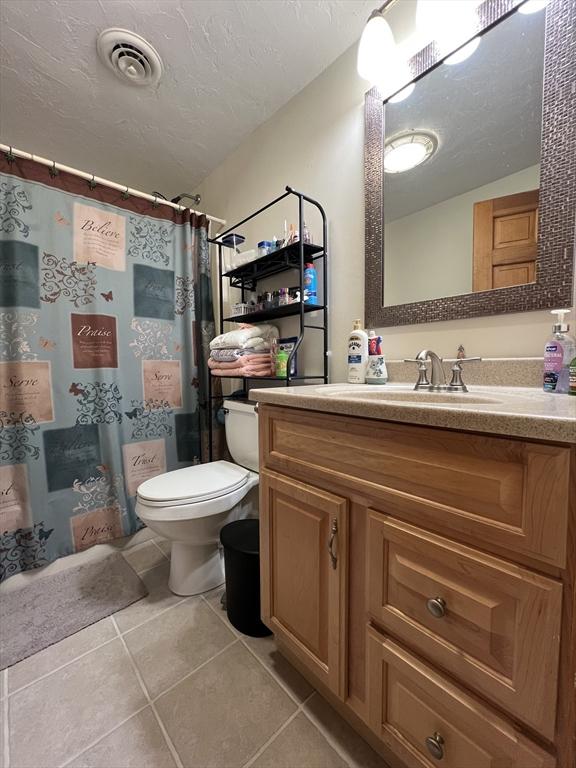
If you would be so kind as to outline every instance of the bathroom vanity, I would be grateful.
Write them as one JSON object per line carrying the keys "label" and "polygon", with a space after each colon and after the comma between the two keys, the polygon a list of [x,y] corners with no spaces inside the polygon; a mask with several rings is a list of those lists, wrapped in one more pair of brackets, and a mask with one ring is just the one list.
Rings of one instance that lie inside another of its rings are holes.
{"label": "bathroom vanity", "polygon": [[527,389],[479,388],[461,395],[415,393],[408,387],[329,386],[251,391],[259,403],[262,614],[281,650],[392,766],[467,768],[571,768],[575,765],[576,701],[576,401]]}

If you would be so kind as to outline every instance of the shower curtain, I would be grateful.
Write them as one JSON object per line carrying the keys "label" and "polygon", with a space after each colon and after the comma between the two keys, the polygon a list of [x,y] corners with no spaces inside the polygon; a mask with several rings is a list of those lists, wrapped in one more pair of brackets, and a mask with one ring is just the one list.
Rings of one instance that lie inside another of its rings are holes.
{"label": "shower curtain", "polygon": [[207,420],[213,409],[206,408],[208,343],[214,334],[206,217],[148,202],[20,158],[11,161],[3,155],[0,161],[0,581],[15,573],[41,566],[59,557],[136,532],[142,525],[134,512],[137,485],[156,474],[207,460]]}

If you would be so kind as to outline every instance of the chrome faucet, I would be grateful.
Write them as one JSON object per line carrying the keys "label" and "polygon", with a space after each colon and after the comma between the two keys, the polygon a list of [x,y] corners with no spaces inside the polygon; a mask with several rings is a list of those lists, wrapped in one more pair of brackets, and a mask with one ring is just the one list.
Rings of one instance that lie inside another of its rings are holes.
{"label": "chrome faucet", "polygon": [[[416,390],[439,391],[460,392],[468,392],[467,388],[462,379],[462,364],[466,362],[480,361],[481,357],[463,358],[455,360],[452,366],[452,376],[449,384],[446,383],[446,378],[444,369],[442,364],[443,360],[434,351],[425,349],[418,353],[415,359],[405,359],[404,362],[414,362],[418,364],[418,379],[414,388]],[[431,382],[428,378],[428,362],[431,362]]]}
{"label": "chrome faucet", "polygon": [[444,361],[435,352],[425,349],[418,353],[416,360],[425,361],[431,361],[431,381],[428,389],[433,390],[446,389],[446,378],[442,362]]}

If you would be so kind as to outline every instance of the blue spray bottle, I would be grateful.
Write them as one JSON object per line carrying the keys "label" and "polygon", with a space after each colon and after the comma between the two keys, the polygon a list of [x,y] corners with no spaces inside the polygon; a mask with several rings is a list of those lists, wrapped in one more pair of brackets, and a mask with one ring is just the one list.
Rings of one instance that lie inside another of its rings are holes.
{"label": "blue spray bottle", "polygon": [[317,287],[317,274],[313,263],[308,263],[305,265],[304,276],[304,302],[310,304],[318,304]]}

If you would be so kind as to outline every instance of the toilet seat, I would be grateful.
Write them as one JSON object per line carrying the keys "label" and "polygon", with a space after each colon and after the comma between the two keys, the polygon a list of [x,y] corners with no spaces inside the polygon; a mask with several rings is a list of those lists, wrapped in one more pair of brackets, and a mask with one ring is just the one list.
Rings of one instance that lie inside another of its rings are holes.
{"label": "toilet seat", "polygon": [[149,479],[139,486],[137,492],[138,500],[148,507],[164,507],[183,506],[201,503],[232,494],[246,485],[251,474],[250,470],[227,461],[217,461],[172,471]]}

